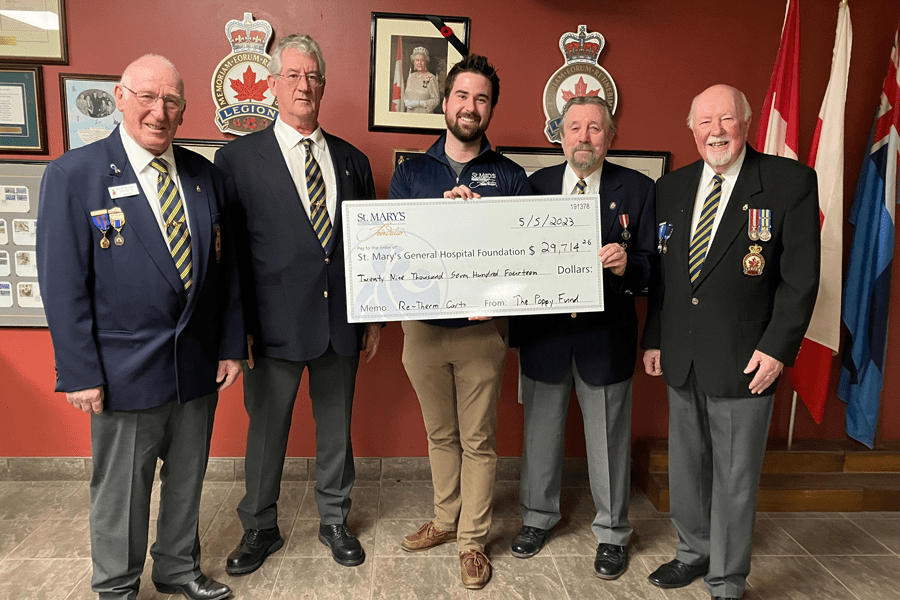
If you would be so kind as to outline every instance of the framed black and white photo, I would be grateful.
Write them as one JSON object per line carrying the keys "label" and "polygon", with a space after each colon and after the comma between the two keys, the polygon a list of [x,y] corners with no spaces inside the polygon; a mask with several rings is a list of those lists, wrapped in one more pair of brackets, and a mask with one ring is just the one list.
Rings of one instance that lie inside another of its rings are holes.
{"label": "framed black and white photo", "polygon": [[445,26],[439,30],[428,16],[390,13],[372,13],[369,114],[369,130],[418,133],[438,133],[446,128],[442,111],[443,85],[449,69],[464,57],[445,36],[453,35],[468,48],[470,21],[464,17],[438,17]]}
{"label": "framed black and white photo", "polygon": [[64,146],[65,151],[83,146],[106,137],[122,122],[123,115],[116,107],[114,92],[115,85],[120,79],[116,76],[61,73],[59,76],[63,118]]}

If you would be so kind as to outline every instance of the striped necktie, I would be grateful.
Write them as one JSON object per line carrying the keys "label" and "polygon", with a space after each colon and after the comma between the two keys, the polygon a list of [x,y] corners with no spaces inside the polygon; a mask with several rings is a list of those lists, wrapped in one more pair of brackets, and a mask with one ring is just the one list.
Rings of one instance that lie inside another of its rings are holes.
{"label": "striped necktie", "polygon": [[324,180],[319,166],[312,154],[312,147],[311,140],[307,138],[302,140],[306,153],[305,168],[306,182],[310,207],[310,220],[326,255],[330,254],[334,245],[334,239],[331,221],[328,214],[326,203]]}
{"label": "striped necktie", "polygon": [[189,289],[192,283],[192,264],[191,239],[186,222],[184,205],[174,181],[170,177],[166,162],[159,158],[154,158],[151,162],[151,166],[158,171],[157,180],[157,189],[162,215],[166,230],[166,237],[170,252],[185,289],[189,293]]}
{"label": "striped necktie", "polygon": [[579,179],[575,187],[575,194],[579,194],[580,195],[585,194],[586,187],[586,183],[584,179]]}
{"label": "striped necktie", "polygon": [[716,174],[713,179],[713,187],[703,204],[699,220],[689,250],[689,268],[691,283],[695,282],[701,271],[704,260],[706,256],[719,202],[722,194],[722,183],[724,179],[720,174]]}

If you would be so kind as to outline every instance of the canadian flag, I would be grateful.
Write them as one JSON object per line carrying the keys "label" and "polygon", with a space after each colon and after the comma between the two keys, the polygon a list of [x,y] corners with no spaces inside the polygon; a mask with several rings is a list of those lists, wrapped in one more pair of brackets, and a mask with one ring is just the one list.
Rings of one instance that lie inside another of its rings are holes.
{"label": "canadian flag", "polygon": [[780,45],[775,65],[758,126],[756,149],[764,153],[798,159],[799,137],[799,59],[800,41],[799,0],[788,0]]}
{"label": "canadian flag", "polygon": [[831,374],[832,356],[837,353],[840,339],[842,239],[844,170],[844,116],[852,42],[852,27],[847,0],[842,0],[839,9],[830,78],[819,113],[808,162],[817,171],[821,232],[821,260],[819,290],[813,315],[794,366],[789,372],[792,385],[806,405],[816,423],[821,423]]}
{"label": "canadian flag", "polygon": [[397,36],[397,48],[392,90],[392,99],[390,109],[391,112],[405,112],[405,107],[403,103],[404,85],[402,67],[402,59],[403,55],[402,48],[402,37]]}

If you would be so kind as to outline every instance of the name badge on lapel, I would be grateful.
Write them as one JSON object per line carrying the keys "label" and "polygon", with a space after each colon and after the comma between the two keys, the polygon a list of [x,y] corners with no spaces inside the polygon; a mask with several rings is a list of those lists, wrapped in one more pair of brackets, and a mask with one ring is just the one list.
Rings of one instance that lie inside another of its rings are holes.
{"label": "name badge on lapel", "polygon": [[125,197],[135,196],[139,194],[139,189],[136,183],[109,187],[108,191],[112,199],[124,198]]}

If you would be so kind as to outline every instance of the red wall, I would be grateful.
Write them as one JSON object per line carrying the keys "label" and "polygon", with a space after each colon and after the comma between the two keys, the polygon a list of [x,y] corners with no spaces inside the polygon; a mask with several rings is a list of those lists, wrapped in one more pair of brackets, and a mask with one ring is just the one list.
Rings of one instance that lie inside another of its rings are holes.
{"label": "red wall", "polygon": [[[458,0],[447,11],[472,18],[472,50],[486,55],[497,65],[503,83],[500,103],[488,134],[494,145],[544,146],[542,92],[547,79],[563,62],[557,46],[560,35],[583,24],[607,37],[601,63],[615,79],[619,92],[619,135],[613,147],[623,149],[668,150],[675,169],[696,160],[696,150],[684,122],[692,97],[713,83],[729,83],[743,90],[757,113],[761,108],[777,50],[786,1],[760,0],[749,2],[644,0],[579,2],[536,0],[513,2]],[[214,123],[210,81],[214,69],[229,51],[223,24],[248,12],[271,23],[277,36],[295,32],[310,33],[322,45],[328,65],[328,83],[320,119],[325,129],[356,144],[372,161],[379,196],[387,196],[393,148],[427,148],[434,136],[367,132],[370,19],[371,11],[420,12],[424,4],[407,0],[300,2],[296,0],[243,1],[194,0],[189,11],[181,1],[99,3],[67,2],[69,65],[43,67],[51,159],[63,153],[58,73],[119,74],[130,61],[147,51],[165,54],[179,67],[185,81],[188,110],[178,137],[222,139]],[[0,329],[0,456],[84,456],[90,453],[88,417],[69,408],[61,394],[53,394],[53,357],[48,331],[40,329]],[[354,445],[357,456],[425,456],[426,444],[418,403],[400,362],[402,332],[395,322],[385,329],[378,357],[360,368],[354,418]],[[846,114],[845,215],[849,209],[900,14],[897,0],[852,1],[851,14],[855,31]],[[801,157],[805,157],[829,73],[838,2],[801,0]],[[633,436],[665,436],[668,428],[663,382],[635,375]],[[213,441],[214,456],[242,456],[247,421],[239,388],[222,396]],[[522,409],[516,403],[516,360],[510,353],[500,410],[499,449],[502,456],[517,456],[521,451]],[[889,353],[882,416],[882,439],[900,440],[900,406],[890,401],[900,393],[900,319],[894,319],[889,339],[895,351]],[[843,439],[844,406],[834,395],[840,356],[836,357],[829,400],[823,424],[817,427],[801,404],[797,414],[797,438]],[[314,455],[312,412],[304,389],[298,402],[289,450],[290,456]],[[771,435],[782,438],[787,435],[791,391],[785,379],[779,390]],[[568,454],[583,457],[582,423],[573,401]],[[853,229],[845,226],[845,265]],[[900,294],[900,286],[894,286],[892,301]]]}

